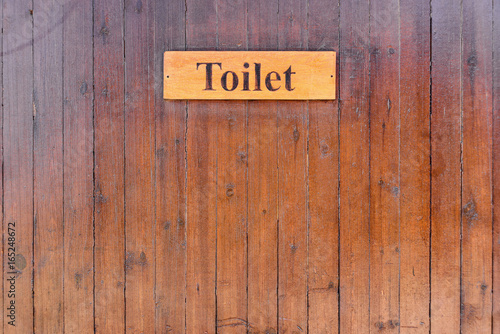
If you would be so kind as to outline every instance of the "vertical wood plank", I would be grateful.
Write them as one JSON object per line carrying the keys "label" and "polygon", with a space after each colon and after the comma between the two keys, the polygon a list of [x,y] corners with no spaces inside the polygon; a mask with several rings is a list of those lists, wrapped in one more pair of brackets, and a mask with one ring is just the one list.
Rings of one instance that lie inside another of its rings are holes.
{"label": "vertical wood plank", "polygon": [[93,43],[92,39],[93,25],[92,1],[87,0],[64,4],[63,44],[64,48],[64,150],[64,276],[64,331],[69,333],[73,332],[90,333],[94,331],[93,230]]}
{"label": "vertical wood plank", "polygon": [[[217,164],[217,110],[214,104],[204,101],[189,101],[188,106],[187,149],[187,230],[186,325],[186,333],[216,333],[216,244]],[[187,0],[186,24],[186,42],[188,50],[213,50],[217,47],[216,5],[215,0],[205,0],[201,1]]]}
{"label": "vertical wood plank", "polygon": [[[63,185],[63,117],[64,113],[63,100],[63,31],[62,27],[63,13],[62,5],[52,0],[43,4],[35,2],[33,7],[34,35],[33,49],[34,59],[34,155],[34,264],[34,332],[61,333],[64,327],[63,278],[64,250]],[[49,34],[45,32],[54,24]]]}
{"label": "vertical wood plank", "polygon": [[267,102],[249,102],[248,133],[248,157],[249,161],[248,180],[249,231],[248,242],[248,276],[248,320],[250,328],[249,333],[260,333],[264,332],[277,333],[277,286],[278,271],[277,252],[277,172],[277,103]]}
{"label": "vertical wood plank", "polygon": [[461,94],[460,90],[461,48],[461,14],[460,1],[452,0],[432,0],[432,81],[431,152],[431,258],[431,330],[435,332],[447,332],[458,333],[460,329],[460,276],[461,254],[460,248],[461,186]]}
{"label": "vertical wood plank", "polygon": [[94,171],[95,177],[95,299],[95,327],[97,333],[123,333],[125,329],[125,297],[124,293],[125,279],[124,198],[124,87],[123,0],[104,1],[96,0],[94,4],[94,75],[95,97],[95,143],[94,147],[95,161]]}
{"label": "vertical wood plank", "polygon": [[248,45],[249,50],[262,51],[273,51],[277,50],[278,44],[278,0],[264,1],[248,1],[247,33]]}
{"label": "vertical wood plank", "polygon": [[411,1],[403,0],[400,4],[401,21],[400,32],[400,62],[401,66],[400,81],[400,154],[401,158],[400,175],[401,252],[400,279],[400,333],[429,333],[430,278],[429,273],[430,239],[430,98],[430,2],[426,0]]}
{"label": "vertical wood plank", "polygon": [[[494,37],[493,40],[493,128],[493,183],[494,190],[493,197],[493,230],[494,234],[493,241],[493,302],[493,314],[492,318],[493,324],[493,333],[500,332],[500,39]],[[493,36],[500,36],[500,2],[496,0],[493,3]]]}
{"label": "vertical wood plank", "polygon": [[278,104],[278,118],[279,146],[278,150],[279,184],[279,284],[278,292],[279,296],[279,332],[307,331],[307,235],[306,212],[306,163],[307,153],[306,149],[307,131],[307,105],[303,103],[290,103]]}
{"label": "vertical wood plank", "polygon": [[185,191],[186,183],[186,101],[165,101],[162,96],[163,86],[163,53],[168,50],[185,50],[185,0],[176,1],[155,1],[155,9],[155,106],[156,142],[155,151],[156,165],[155,193],[156,201],[156,289],[156,332],[161,333],[171,331],[175,333],[185,333],[185,315],[186,281],[185,277],[186,263],[186,195]]}
{"label": "vertical wood plank", "polygon": [[3,234],[4,246],[2,254],[3,268],[4,309],[2,313],[6,314],[8,305],[12,299],[6,294],[10,289],[10,283],[6,280],[12,271],[7,262],[7,256],[9,252],[8,227],[15,227],[16,272],[16,292],[15,296],[16,318],[15,327],[7,323],[12,320],[4,315],[2,325],[3,333],[29,333],[33,331],[33,200],[33,50],[31,41],[33,29],[33,18],[29,12],[32,8],[32,1],[22,1],[10,2],[4,1],[3,6],[3,48],[2,52],[3,76],[3,187]]}
{"label": "vertical wood plank", "polygon": [[216,210],[215,206],[216,200],[216,136],[217,124],[214,115],[216,111],[208,102],[189,103],[187,146],[187,162],[188,166],[187,179],[187,205],[188,209],[187,232],[187,299],[186,312],[187,332],[215,333],[216,308],[215,291],[215,260],[216,250],[215,246],[216,236]]}
{"label": "vertical wood plank", "polygon": [[[338,100],[333,101],[309,101],[308,176],[309,226],[308,245],[308,329],[310,333],[338,333],[339,317],[338,299],[339,281],[339,159]],[[339,50],[339,2],[323,1],[310,1],[308,7],[308,50]]]}
{"label": "vertical wood plank", "polygon": [[[278,200],[279,240],[278,256],[279,260],[278,293],[279,327],[278,332],[307,332],[308,319],[307,308],[307,257],[308,253],[307,198],[307,151],[308,129],[308,106],[307,102],[296,101],[278,102]],[[278,50],[307,50],[307,2],[295,0],[285,0],[279,3],[278,26]]]}
{"label": "vertical wood plank", "polygon": [[[3,94],[4,92],[3,61],[3,54],[4,56],[3,45],[4,38],[3,31],[3,22],[4,24],[3,15],[4,4],[2,0],[0,3],[0,17],[1,19],[0,26],[2,30],[2,34],[0,37],[1,48],[0,61],[2,65],[0,66],[1,88],[2,90],[0,96],[1,96],[0,117],[0,127],[1,131],[0,138],[0,147],[2,147],[0,169],[0,187],[1,191],[0,200],[0,210],[1,232],[8,238],[2,238],[0,254],[2,257],[1,264],[2,262],[2,269],[1,278],[3,282],[8,278],[5,273],[9,268],[8,265],[8,260],[4,261],[6,255],[8,255],[8,243],[10,242],[8,232],[8,224],[5,224],[4,215],[4,173],[3,138],[4,130],[3,132],[4,116],[4,98]],[[4,289],[4,283],[0,285],[0,304],[3,309],[10,308],[10,299],[6,305],[7,298],[5,298],[4,292],[9,291]],[[4,316],[8,319],[7,323],[12,319],[6,317],[10,316],[10,310],[7,310],[9,313],[0,315],[0,320],[2,324],[6,324],[4,320]],[[1,325],[2,330],[5,325]],[[10,327],[14,327],[12,324]]]}
{"label": "vertical wood plank", "polygon": [[340,333],[369,333],[370,259],[370,200],[370,157],[369,96],[369,1],[340,1],[340,53],[339,57],[340,67],[339,75],[340,125],[340,264]]}
{"label": "vertical wood plank", "polygon": [[150,69],[154,69],[153,61],[154,57],[153,47],[154,35],[153,24],[154,2],[144,1],[125,1],[125,36],[124,40],[125,46],[125,247],[126,251],[125,266],[126,331],[133,333],[150,333],[155,331],[155,270],[154,187],[154,145],[155,141],[154,108],[154,76]]}
{"label": "vertical wood plank", "polygon": [[215,102],[219,114],[218,127],[218,151],[217,168],[218,172],[217,201],[217,325],[219,333],[247,333],[247,285],[246,226],[247,222],[246,181],[246,102],[232,102],[221,103]]}
{"label": "vertical wood plank", "polygon": [[[246,333],[248,325],[247,290],[247,151],[246,101],[215,102],[211,102],[217,109],[218,122],[217,147],[217,283],[217,327],[218,333]],[[218,50],[245,50],[247,46],[247,31],[246,26],[247,0],[217,0]]]}
{"label": "vertical wood plank", "polygon": [[371,167],[370,178],[370,332],[384,331],[390,333],[399,333],[399,295],[400,227],[399,198],[400,194],[399,173],[399,127],[400,123],[399,110],[399,59],[400,55],[399,40],[399,1],[385,1],[373,0],[371,4],[370,34],[371,32],[370,87],[371,94],[370,98],[371,122],[370,141],[371,145],[370,154]]}
{"label": "vertical wood plank", "polygon": [[[248,101],[248,108],[248,279],[248,311],[249,333],[277,333],[277,327],[278,311],[277,306],[278,266],[277,205],[277,172],[277,103],[268,101]],[[248,1],[248,48],[255,50],[276,50],[278,39],[278,1],[274,0]]]}
{"label": "vertical wood plank", "polygon": [[492,170],[492,70],[492,1],[463,1],[462,52],[462,98],[463,102],[462,117],[463,140],[462,209],[462,309],[461,327],[462,333],[485,333],[491,331],[492,285]]}

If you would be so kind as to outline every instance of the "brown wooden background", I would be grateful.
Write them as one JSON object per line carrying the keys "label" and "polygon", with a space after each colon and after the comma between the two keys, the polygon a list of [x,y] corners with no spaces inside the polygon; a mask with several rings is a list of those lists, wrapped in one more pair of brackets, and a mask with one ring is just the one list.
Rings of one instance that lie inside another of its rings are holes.
{"label": "brown wooden background", "polygon": [[[3,264],[7,276],[8,223],[16,223],[16,328],[7,325],[8,283],[4,277],[1,319],[5,333],[343,333],[500,333],[500,1],[470,0],[104,0],[2,0],[2,29],[2,178]],[[167,50],[338,50],[338,100],[325,102],[169,102],[162,99],[162,53]]]}

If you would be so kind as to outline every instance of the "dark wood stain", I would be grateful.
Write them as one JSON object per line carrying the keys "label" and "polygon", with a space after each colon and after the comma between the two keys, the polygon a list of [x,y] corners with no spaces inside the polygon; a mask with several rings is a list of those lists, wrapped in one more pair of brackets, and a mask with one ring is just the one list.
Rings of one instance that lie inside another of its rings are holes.
{"label": "dark wood stain", "polygon": [[[1,319],[4,333],[187,333],[500,333],[500,0],[373,0],[369,1],[325,0],[79,0],[57,1],[21,0],[2,2],[2,94],[0,186],[2,190],[3,256],[8,254],[8,227],[16,225],[16,327],[9,325],[6,309],[10,305],[8,267],[4,264]],[[164,101],[162,52],[169,50],[337,50],[337,101]]]}

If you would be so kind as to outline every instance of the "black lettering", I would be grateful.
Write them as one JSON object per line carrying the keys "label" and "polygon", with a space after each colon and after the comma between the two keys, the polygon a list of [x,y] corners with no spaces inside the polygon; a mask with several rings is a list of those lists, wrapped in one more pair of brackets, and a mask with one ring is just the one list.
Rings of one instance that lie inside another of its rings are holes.
{"label": "black lettering", "polygon": [[[269,91],[277,91],[281,86],[274,88],[272,84],[272,81],[280,81],[281,79],[280,75],[276,72],[274,71],[272,71],[267,74],[265,81],[266,86]],[[272,74],[275,74],[276,78],[274,79],[271,78]]]}
{"label": "black lettering", "polygon": [[297,73],[293,72],[292,73],[291,66],[284,72],[285,76],[285,87],[288,91],[292,91],[296,88],[292,88],[291,85],[291,75]]}
{"label": "black lettering", "polygon": [[[243,91],[249,91],[249,72],[242,72],[243,74]],[[248,68],[249,66],[249,65],[246,61],[244,64],[244,68]]]}
{"label": "black lettering", "polygon": [[214,90],[212,86],[212,73],[213,73],[212,69],[213,65],[217,65],[222,69],[221,63],[197,63],[197,71],[200,65],[206,65],[206,88],[203,90]]}
{"label": "black lettering", "polygon": [[261,91],[261,64],[259,63],[254,63],[255,65],[255,91]]}
{"label": "black lettering", "polygon": [[[221,82],[222,88],[227,91],[232,91],[236,89],[238,85],[238,78],[235,72],[231,71],[227,71],[222,75]],[[232,85],[231,89],[228,89],[227,84],[227,77],[229,73],[232,75]]]}

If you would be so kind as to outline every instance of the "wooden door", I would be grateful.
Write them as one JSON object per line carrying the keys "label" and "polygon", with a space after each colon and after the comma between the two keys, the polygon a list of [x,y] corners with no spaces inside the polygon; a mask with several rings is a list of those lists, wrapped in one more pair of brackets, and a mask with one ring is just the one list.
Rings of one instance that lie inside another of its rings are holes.
{"label": "wooden door", "polygon": [[[4,333],[364,333],[500,333],[500,23],[499,0],[370,0],[2,0],[1,104],[3,267],[2,326]],[[331,101],[164,101],[162,55],[168,50],[332,50],[337,52],[337,100]]]}

